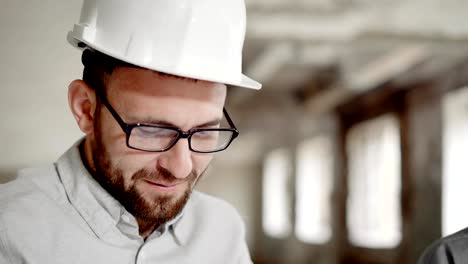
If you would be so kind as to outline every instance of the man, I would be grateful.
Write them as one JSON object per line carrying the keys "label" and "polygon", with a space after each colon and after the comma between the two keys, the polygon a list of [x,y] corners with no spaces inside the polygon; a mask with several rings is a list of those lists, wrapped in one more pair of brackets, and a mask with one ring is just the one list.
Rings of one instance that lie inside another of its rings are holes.
{"label": "man", "polygon": [[260,84],[241,74],[241,54],[245,31],[245,7],[242,0],[142,0],[138,1],[116,0],[85,0],[79,24],[68,35],[72,44],[83,49],[82,60],[84,67],[83,79],[70,82],[68,96],[71,110],[79,127],[86,135],[52,165],[42,168],[21,170],[16,180],[0,187],[0,263],[252,263],[245,243],[243,223],[237,212],[228,204],[220,200],[192,190],[213,158],[213,153],[226,149],[239,133],[224,107],[227,85],[259,89]]}
{"label": "man", "polygon": [[441,239],[437,241],[430,245],[420,257],[417,264],[463,264],[468,263],[468,229],[464,229],[456,233]]}

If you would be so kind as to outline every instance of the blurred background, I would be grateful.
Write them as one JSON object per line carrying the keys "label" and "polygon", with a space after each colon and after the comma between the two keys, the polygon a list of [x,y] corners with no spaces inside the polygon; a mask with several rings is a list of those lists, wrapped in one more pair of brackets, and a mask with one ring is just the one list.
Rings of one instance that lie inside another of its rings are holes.
{"label": "blurred background", "polygon": [[[464,209],[468,196],[468,178],[464,175],[468,144],[468,1],[451,0],[247,0],[248,26],[244,54],[244,72],[264,84],[262,91],[229,88],[227,108],[242,134],[228,150],[218,155],[198,188],[228,201],[238,209],[246,222],[248,243],[255,263],[409,263],[415,263],[422,250],[434,240],[468,226],[468,211]],[[54,161],[72,144],[82,136],[68,108],[67,87],[70,81],[81,77],[80,52],[66,43],[66,34],[79,17],[81,1],[41,0],[0,0],[1,63],[0,68],[0,183],[12,180],[18,168],[36,166]]]}

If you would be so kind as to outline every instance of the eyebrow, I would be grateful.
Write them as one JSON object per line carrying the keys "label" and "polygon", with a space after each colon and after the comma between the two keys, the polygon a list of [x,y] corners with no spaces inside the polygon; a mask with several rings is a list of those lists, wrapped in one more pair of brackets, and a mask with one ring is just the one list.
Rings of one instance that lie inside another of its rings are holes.
{"label": "eyebrow", "polygon": [[[179,128],[178,126],[170,122],[157,119],[149,118],[145,118],[137,122],[131,122],[135,124],[150,125],[155,125],[172,127]],[[221,122],[221,118],[217,118],[217,119],[212,120],[201,124],[191,128],[191,129],[196,128],[202,128],[206,127],[219,125]],[[133,119],[131,120],[137,120],[135,119],[131,118]]]}

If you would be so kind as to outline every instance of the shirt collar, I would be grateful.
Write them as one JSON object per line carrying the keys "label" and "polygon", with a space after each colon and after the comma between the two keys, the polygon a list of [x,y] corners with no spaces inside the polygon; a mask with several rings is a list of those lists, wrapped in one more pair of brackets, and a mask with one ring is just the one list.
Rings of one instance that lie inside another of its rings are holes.
{"label": "shirt collar", "polygon": [[178,244],[182,246],[188,243],[193,231],[197,229],[196,226],[198,224],[193,221],[197,218],[195,215],[197,211],[193,209],[197,200],[198,193],[197,191],[193,191],[190,198],[187,203],[183,211],[184,217],[179,218],[174,221],[171,227],[171,231],[172,231],[177,240]]}
{"label": "shirt collar", "polygon": [[[80,145],[85,141],[82,139],[77,142],[65,153],[60,157],[56,164],[57,170],[62,181],[69,200],[97,236],[101,238],[110,240],[115,239],[116,233],[121,233],[133,239],[141,239],[138,232],[138,226],[134,217],[92,177],[88,170],[83,163],[80,152]],[[185,232],[175,231],[181,226],[183,230],[184,225],[179,225],[185,213],[191,205],[190,198],[185,207],[180,214],[166,224],[161,226],[148,237],[160,236],[154,233],[159,232],[160,235],[169,229],[179,242],[185,241],[184,237]]]}

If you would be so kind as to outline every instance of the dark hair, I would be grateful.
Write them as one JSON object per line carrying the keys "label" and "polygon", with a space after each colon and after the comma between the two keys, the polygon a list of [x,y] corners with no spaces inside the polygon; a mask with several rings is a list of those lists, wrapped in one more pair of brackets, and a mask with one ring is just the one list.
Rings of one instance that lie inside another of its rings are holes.
{"label": "dark hair", "polygon": [[87,84],[98,93],[105,96],[106,91],[107,79],[117,67],[139,67],[114,58],[98,51],[93,50],[89,49],[85,49],[82,54],[81,60],[84,66],[83,75],[83,81]]}

